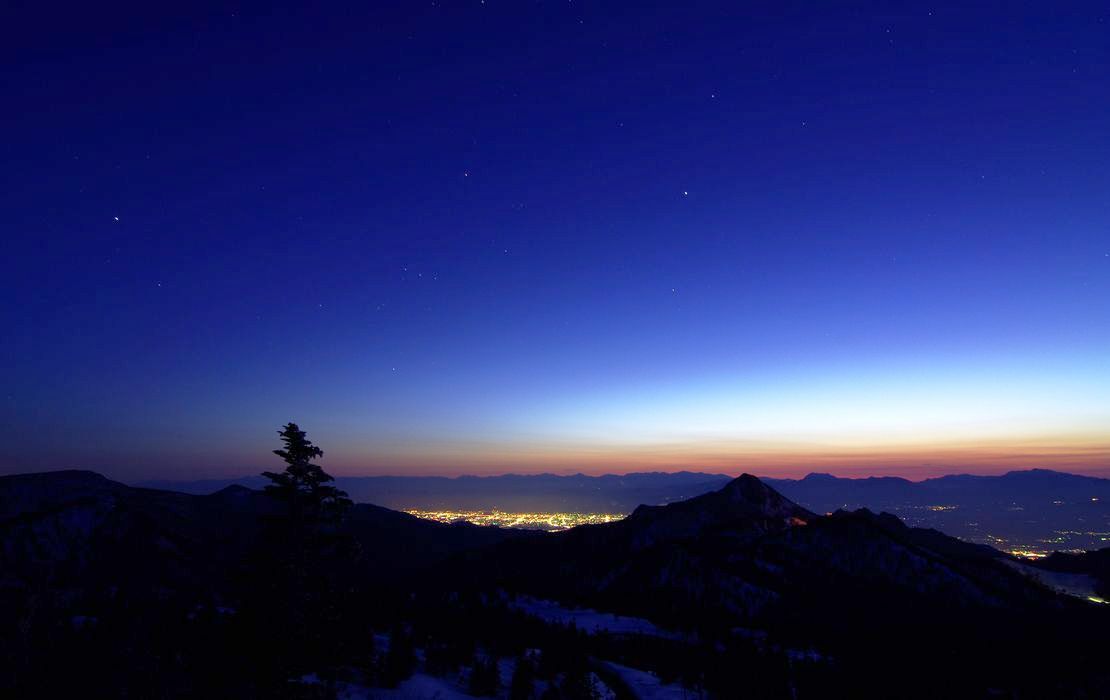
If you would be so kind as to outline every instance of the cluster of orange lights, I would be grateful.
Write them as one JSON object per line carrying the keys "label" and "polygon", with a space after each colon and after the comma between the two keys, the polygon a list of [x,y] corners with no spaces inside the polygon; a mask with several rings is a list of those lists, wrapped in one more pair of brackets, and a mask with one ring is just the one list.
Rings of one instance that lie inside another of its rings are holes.
{"label": "cluster of orange lights", "polygon": [[564,530],[581,525],[607,523],[623,519],[626,514],[616,513],[539,512],[515,512],[467,510],[426,510],[411,509],[404,511],[418,517],[446,523],[465,522],[477,525],[509,528],[532,529],[555,531]]}

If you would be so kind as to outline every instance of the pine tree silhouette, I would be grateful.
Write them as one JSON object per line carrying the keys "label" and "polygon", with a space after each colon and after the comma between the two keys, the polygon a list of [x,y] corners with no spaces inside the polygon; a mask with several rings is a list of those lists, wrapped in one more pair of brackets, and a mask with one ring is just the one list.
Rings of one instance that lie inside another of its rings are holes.
{"label": "pine tree silhouette", "polygon": [[289,422],[278,432],[286,448],[272,451],[288,464],[283,472],[266,471],[262,474],[273,482],[265,488],[265,493],[288,503],[291,518],[298,521],[334,521],[340,519],[353,504],[345,492],[328,483],[335,479],[311,461],[323,456],[323,451],[308,440],[305,432],[295,423]]}
{"label": "pine tree silhouette", "polygon": [[287,505],[287,512],[269,520],[255,556],[256,583],[250,596],[249,612],[265,632],[261,636],[278,672],[289,675],[321,671],[346,651],[347,633],[344,622],[349,605],[354,563],[358,555],[357,542],[339,526],[342,516],[353,505],[347,494],[330,484],[333,478],[312,462],[324,452],[309,441],[297,424],[288,422],[279,432],[284,448],[272,451],[288,465],[283,472],[263,472],[272,483],[266,487],[265,493]]}

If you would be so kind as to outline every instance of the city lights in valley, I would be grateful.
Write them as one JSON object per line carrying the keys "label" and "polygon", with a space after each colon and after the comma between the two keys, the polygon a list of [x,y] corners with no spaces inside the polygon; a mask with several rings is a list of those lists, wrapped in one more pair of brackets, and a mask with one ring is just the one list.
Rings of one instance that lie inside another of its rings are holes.
{"label": "city lights in valley", "polygon": [[581,525],[607,523],[623,519],[627,515],[620,513],[530,512],[503,512],[498,510],[486,511],[424,510],[410,509],[405,512],[418,517],[446,523],[465,522],[477,525],[553,531],[564,530]]}

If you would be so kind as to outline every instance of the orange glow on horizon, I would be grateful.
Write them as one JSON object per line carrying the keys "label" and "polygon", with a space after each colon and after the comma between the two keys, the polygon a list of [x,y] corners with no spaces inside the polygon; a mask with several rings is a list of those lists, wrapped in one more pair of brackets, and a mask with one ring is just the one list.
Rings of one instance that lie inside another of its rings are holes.
{"label": "orange glow on horizon", "polygon": [[918,444],[840,445],[728,441],[642,445],[542,443],[460,443],[416,446],[386,454],[366,455],[335,450],[329,460],[333,473],[345,475],[384,474],[460,476],[464,474],[487,475],[510,473],[607,474],[652,471],[698,471],[733,474],[746,472],[776,477],[800,477],[812,472],[830,472],[844,477],[888,476],[921,479],[955,473],[997,474],[1015,470],[1039,468],[1110,477],[1110,437],[1085,435]]}

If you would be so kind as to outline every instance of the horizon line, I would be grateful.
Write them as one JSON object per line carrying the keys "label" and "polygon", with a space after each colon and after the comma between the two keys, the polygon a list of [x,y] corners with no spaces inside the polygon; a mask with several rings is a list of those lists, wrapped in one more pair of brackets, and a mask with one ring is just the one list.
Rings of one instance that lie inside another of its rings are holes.
{"label": "horizon line", "polygon": [[[595,478],[686,474],[695,476],[738,478],[744,475],[754,476],[762,480],[781,481],[799,481],[812,476],[828,476],[842,480],[897,479],[913,483],[921,483],[932,480],[960,476],[991,478],[1038,472],[1097,479],[1110,480],[1110,466],[1095,472],[1079,472],[1041,467],[1031,467],[1022,469],[1008,469],[1004,471],[955,471],[917,479],[897,474],[879,473],[864,475],[840,475],[826,471],[809,471],[800,476],[776,476],[746,471],[732,472],[711,472],[688,469],[590,473],[580,471],[564,473],[546,471],[533,473],[509,472],[490,474],[462,473],[453,475],[441,474],[331,474],[335,479],[438,479],[444,480],[515,478],[538,478],[542,477],[569,478],[580,477]],[[120,482],[131,484],[158,484],[191,483],[209,481],[233,481],[264,477],[261,472],[233,476],[172,479],[134,479]],[[58,471],[86,471],[102,473],[92,469],[59,469],[24,473],[46,473]],[[15,476],[19,474],[7,474],[4,476]]]}

